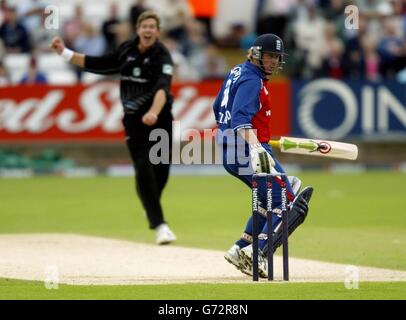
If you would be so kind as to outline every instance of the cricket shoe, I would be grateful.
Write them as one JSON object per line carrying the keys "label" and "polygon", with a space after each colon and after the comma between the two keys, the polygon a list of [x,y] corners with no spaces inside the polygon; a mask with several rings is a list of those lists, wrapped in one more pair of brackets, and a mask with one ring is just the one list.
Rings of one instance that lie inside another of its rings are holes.
{"label": "cricket shoe", "polygon": [[[253,270],[253,258],[252,260],[253,254],[253,249],[252,244],[241,249],[241,255],[244,262],[247,266],[248,266],[252,276]],[[261,278],[267,278],[267,259],[264,253],[260,250],[259,249],[258,262],[258,273]]]}
{"label": "cricket shoe", "polygon": [[244,259],[242,259],[241,252],[242,249],[237,245],[235,244],[225,253],[224,257],[229,263],[233,265],[239,270],[243,273],[247,275],[252,275],[252,270],[249,265],[246,265]]}
{"label": "cricket shoe", "polygon": [[164,223],[155,228],[156,232],[156,242],[158,245],[162,245],[169,244],[177,239],[175,235],[170,229],[167,224]]}

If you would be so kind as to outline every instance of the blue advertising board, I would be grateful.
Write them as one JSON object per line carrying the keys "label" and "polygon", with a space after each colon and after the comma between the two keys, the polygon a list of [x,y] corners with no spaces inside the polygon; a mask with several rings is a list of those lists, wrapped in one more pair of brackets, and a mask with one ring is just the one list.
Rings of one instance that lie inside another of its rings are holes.
{"label": "blue advertising board", "polygon": [[406,84],[401,84],[397,82],[385,82],[373,83],[365,81],[342,81],[325,78],[309,81],[292,81],[292,117],[292,135],[326,139],[342,139],[347,137],[369,139],[377,139],[406,138]]}

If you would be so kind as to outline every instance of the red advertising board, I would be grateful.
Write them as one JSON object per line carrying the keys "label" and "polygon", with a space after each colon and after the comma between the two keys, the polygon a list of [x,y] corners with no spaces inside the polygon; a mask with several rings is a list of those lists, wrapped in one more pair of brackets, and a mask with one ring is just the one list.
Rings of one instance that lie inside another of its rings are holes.
{"label": "red advertising board", "polygon": [[[26,86],[19,86],[0,88],[0,143],[10,143],[51,142],[60,143],[67,142],[122,141],[123,137],[122,116],[122,106],[120,100],[119,85],[115,82],[101,82],[88,86],[84,85],[70,86],[48,86],[44,85]],[[214,128],[216,126],[212,110],[212,105],[221,85],[221,81],[207,81],[198,83],[175,85],[173,91],[175,98],[173,113],[176,120],[180,120],[182,129],[195,129],[200,130]],[[278,82],[273,84],[275,90],[271,91],[272,106],[273,104],[272,119],[273,135],[287,135],[290,129],[289,125],[290,93],[289,84],[285,82]]]}

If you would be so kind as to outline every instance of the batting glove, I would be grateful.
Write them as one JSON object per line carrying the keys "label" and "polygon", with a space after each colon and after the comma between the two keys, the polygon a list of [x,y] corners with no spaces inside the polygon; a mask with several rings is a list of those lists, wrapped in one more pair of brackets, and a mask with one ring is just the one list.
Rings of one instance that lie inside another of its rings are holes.
{"label": "batting glove", "polygon": [[251,145],[250,146],[250,151],[251,165],[254,172],[255,173],[271,173],[271,169],[275,166],[275,162],[272,157],[265,149],[261,144],[253,144]]}

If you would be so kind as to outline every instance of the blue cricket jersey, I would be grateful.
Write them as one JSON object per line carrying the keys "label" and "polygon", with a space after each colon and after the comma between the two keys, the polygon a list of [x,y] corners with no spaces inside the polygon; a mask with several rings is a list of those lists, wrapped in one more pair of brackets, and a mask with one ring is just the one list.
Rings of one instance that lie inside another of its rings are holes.
{"label": "blue cricket jersey", "polygon": [[270,137],[270,128],[269,121],[271,115],[268,84],[259,68],[250,62],[246,61],[232,69],[223,83],[214,103],[213,108],[218,127],[217,140],[220,144],[227,143],[224,139],[224,132],[228,137],[231,131],[234,135],[239,129],[246,128],[257,129],[257,137],[260,142],[268,142]]}

